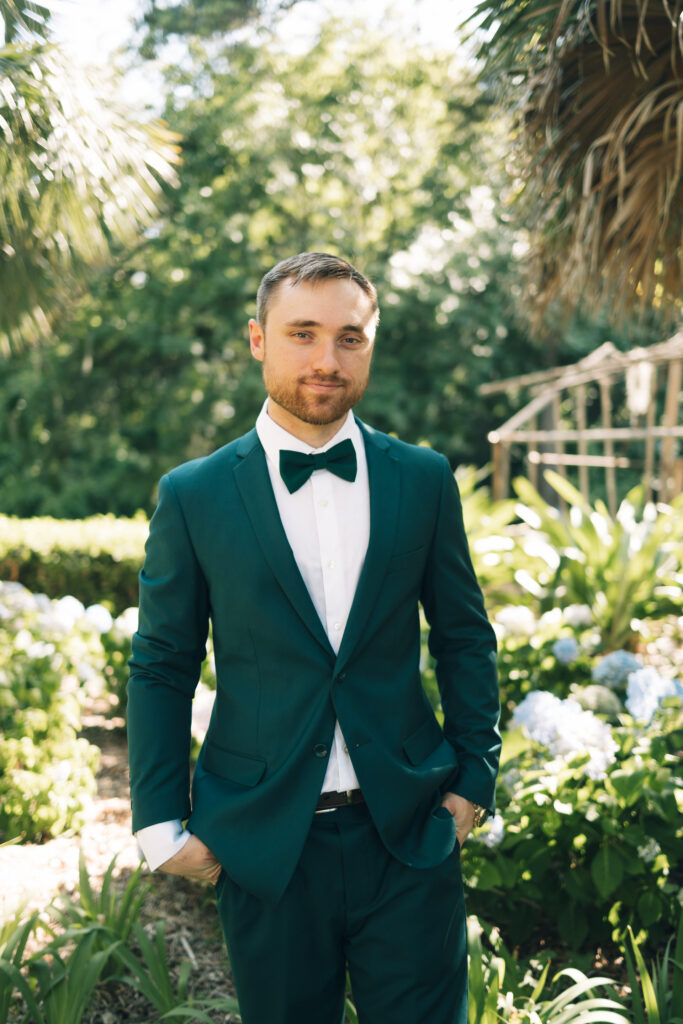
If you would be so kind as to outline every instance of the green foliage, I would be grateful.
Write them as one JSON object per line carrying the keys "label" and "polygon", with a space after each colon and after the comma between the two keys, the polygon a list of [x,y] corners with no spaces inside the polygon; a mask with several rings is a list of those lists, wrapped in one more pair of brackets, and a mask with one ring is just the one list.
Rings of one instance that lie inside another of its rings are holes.
{"label": "green foliage", "polygon": [[95,951],[97,937],[94,932],[88,932],[79,940],[71,954],[64,960],[54,948],[49,949],[49,956],[39,955],[29,961],[30,978],[35,982],[35,1006],[30,1019],[33,1024],[80,1024],[90,1002],[94,989],[109,958],[118,947],[115,943],[103,950]]}
{"label": "green foliage", "polygon": [[82,824],[95,786],[94,775],[100,755],[97,748],[78,736],[82,698],[81,679],[89,679],[89,685],[106,685],[94,666],[104,672],[104,654],[96,632],[87,628],[65,635],[56,609],[46,600],[35,599],[19,585],[1,584],[0,589],[0,745],[0,840],[20,836],[38,841]]}
{"label": "green foliage", "polygon": [[165,924],[160,920],[154,930],[154,942],[147,934],[143,927],[135,922],[133,932],[139,952],[140,959],[126,946],[119,947],[117,954],[123,966],[127,968],[127,972],[119,979],[140,991],[161,1015],[160,1019],[165,1020],[180,1017],[212,1022],[203,1010],[219,1007],[226,1012],[239,1010],[235,999],[205,1000],[197,1003],[188,994],[188,984],[191,967],[189,961],[182,964],[177,981],[174,980],[169,969],[165,945]]}
{"label": "green foliage", "polygon": [[168,41],[169,37],[176,36],[195,38],[199,37],[224,36],[255,17],[259,12],[259,0],[181,0],[175,3],[161,3],[157,0],[149,0],[140,21],[140,26],[146,32],[140,47],[143,56],[149,58],[155,55],[159,47]]}
{"label": "green foliage", "polygon": [[[683,860],[683,830],[680,826],[683,790],[677,753],[683,736],[683,715],[678,697],[665,703],[648,726],[636,725],[628,715],[621,715],[621,724],[592,738],[595,745],[602,744],[602,758],[594,761],[587,738],[586,749],[550,754],[545,746],[508,733],[504,737],[504,764],[498,792],[501,831],[466,845],[463,861],[465,880],[470,889],[470,906],[484,917],[496,920],[507,939],[515,944],[531,942],[540,934],[551,936],[572,949],[624,941],[629,925],[654,948],[660,948],[677,922],[680,911],[678,869]],[[558,708],[559,746],[573,727],[568,712]],[[590,718],[580,722],[581,729],[595,730]]]}
{"label": "green foliage", "polygon": [[[588,977],[576,969],[570,968],[557,972],[549,984],[557,989],[559,982],[569,977],[571,984],[552,998],[540,999],[546,989],[550,965],[547,955],[533,961],[534,976],[540,971],[538,978],[531,975],[524,960],[520,963],[506,948],[497,929],[486,928],[475,916],[468,918],[469,988],[468,1024],[499,1024],[500,1020],[522,1024],[625,1024],[631,1019],[622,1004],[614,998],[596,996],[597,989],[606,989],[616,996],[614,980],[604,977]],[[481,941],[484,933],[486,944]]]}
{"label": "green foliage", "polygon": [[355,260],[376,279],[381,294],[382,324],[371,390],[359,411],[375,424],[416,442],[425,438],[458,461],[487,456],[486,430],[508,406],[504,396],[484,407],[476,398],[476,385],[494,372],[514,372],[529,349],[525,334],[511,317],[506,290],[517,232],[499,205],[491,150],[505,145],[500,125],[481,126],[488,106],[467,72],[409,42],[345,24],[328,24],[306,54],[282,53],[276,35],[205,53],[197,44],[192,67],[169,72],[173,95],[165,117],[184,137],[181,188],[169,198],[170,216],[93,289],[60,327],[55,345],[13,355],[0,382],[0,454],[5,511],[80,517],[99,510],[130,514],[138,508],[151,509],[156,480],[171,465],[206,452],[250,428],[264,396],[259,371],[247,351],[246,326],[261,275],[279,258],[307,248],[333,250]]}
{"label": "green foliage", "polygon": [[20,581],[29,590],[56,598],[69,594],[74,596],[84,604],[105,603],[114,611],[121,612],[128,607],[138,605],[138,573],[144,557],[144,547],[149,525],[142,514],[128,520],[105,514],[82,520],[56,520],[45,517],[26,520],[0,515],[0,579]]}
{"label": "green foliage", "polygon": [[657,957],[649,972],[638,944],[630,927],[628,933],[629,940],[624,949],[632,995],[634,1024],[681,1024],[683,1020],[683,910],[679,917],[674,956],[670,959],[670,951],[674,938],[669,939],[662,958]]}
{"label": "green foliage", "polygon": [[24,952],[29,938],[35,927],[38,916],[36,912],[22,922],[20,917],[7,922],[1,922],[2,944],[0,951],[0,1024],[7,1024],[12,1004],[13,992],[19,992],[24,1000],[30,1013],[34,1014],[38,1012],[30,987],[20,970],[24,957]]}
{"label": "green foliage", "polygon": [[72,302],[74,289],[82,283],[88,266],[107,260],[113,239],[131,245],[140,230],[158,216],[163,181],[173,181],[177,138],[159,123],[142,124],[114,98],[108,77],[81,70],[55,48],[29,37],[35,22],[20,17],[24,42],[10,42],[0,47],[0,70],[3,80],[0,109],[0,351],[47,334],[57,309]]}
{"label": "green foliage", "polygon": [[530,578],[532,592],[539,597],[542,611],[563,604],[584,604],[590,607],[606,651],[633,644],[635,636],[632,620],[682,613],[683,601],[681,566],[683,547],[683,496],[676,497],[670,505],[645,505],[642,487],[633,489],[622,503],[616,516],[612,518],[601,501],[593,509],[579,492],[557,474],[549,471],[545,478],[570,506],[569,519],[545,503],[528,481],[519,477],[513,485],[522,502],[516,509],[521,518],[547,542],[546,553],[539,556],[528,549],[528,535],[522,534],[520,553],[526,554],[526,564],[517,571],[515,579],[525,587]]}
{"label": "green foliage", "polygon": [[[94,951],[108,950],[113,952],[116,942],[128,943],[131,930],[149,890],[149,886],[141,885],[142,864],[132,873],[122,893],[118,892],[113,881],[116,856],[110,862],[103,878],[100,892],[94,891],[88,873],[82,848],[79,854],[79,880],[78,899],[62,894],[49,909],[50,916],[58,923],[62,931],[53,944],[59,946],[66,942],[79,941],[84,934],[94,931],[95,937]],[[112,955],[102,971],[102,976],[106,977],[114,973],[115,960]]]}

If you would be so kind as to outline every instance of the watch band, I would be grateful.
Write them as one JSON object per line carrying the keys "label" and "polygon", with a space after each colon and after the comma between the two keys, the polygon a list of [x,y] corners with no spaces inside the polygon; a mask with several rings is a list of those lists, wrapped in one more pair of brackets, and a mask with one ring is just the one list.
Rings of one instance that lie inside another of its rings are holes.
{"label": "watch band", "polygon": [[478,804],[473,804],[474,810],[474,817],[473,824],[475,828],[481,827],[487,820],[490,816],[490,811]]}

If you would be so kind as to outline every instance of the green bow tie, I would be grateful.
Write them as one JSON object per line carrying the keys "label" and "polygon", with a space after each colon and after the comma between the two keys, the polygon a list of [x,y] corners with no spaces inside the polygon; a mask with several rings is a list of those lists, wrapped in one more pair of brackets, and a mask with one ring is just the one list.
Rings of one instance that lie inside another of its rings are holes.
{"label": "green bow tie", "polygon": [[314,454],[308,454],[290,450],[280,450],[280,474],[290,493],[294,493],[308,480],[314,470],[326,469],[343,479],[350,482],[355,480],[357,469],[357,461],[354,445],[350,439],[346,439],[326,451]]}

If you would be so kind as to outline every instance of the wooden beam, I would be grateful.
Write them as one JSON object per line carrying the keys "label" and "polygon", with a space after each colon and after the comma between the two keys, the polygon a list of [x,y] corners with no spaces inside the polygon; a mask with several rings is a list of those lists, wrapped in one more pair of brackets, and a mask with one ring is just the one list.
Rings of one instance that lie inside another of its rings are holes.
{"label": "wooden beam", "polygon": [[509,445],[503,442],[495,442],[492,446],[493,479],[492,483],[493,499],[497,501],[503,500],[508,497],[509,485]]}
{"label": "wooden beam", "polygon": [[665,402],[664,419],[664,428],[666,432],[661,446],[660,469],[660,489],[659,496],[661,500],[666,501],[670,499],[674,486],[673,474],[676,451],[674,430],[678,421],[679,404],[683,362],[679,359],[671,362],[669,367]]}
{"label": "wooden beam", "polygon": [[[574,464],[579,465],[579,484],[581,492],[586,501],[590,502],[589,472],[588,469],[589,463],[585,461],[587,457],[587,442],[581,439],[578,443],[579,455],[583,461]],[[587,421],[586,414],[586,388],[583,383],[577,387],[575,396],[577,425],[580,430],[585,430]]]}
{"label": "wooden beam", "polygon": [[[534,462],[531,458],[531,451],[529,451],[527,458],[527,468],[529,480],[533,487],[537,490],[539,485],[538,462]],[[537,417],[534,417],[530,422],[531,429],[537,429]]]}
{"label": "wooden beam", "polygon": [[568,453],[561,456],[553,453],[548,453],[531,450],[528,455],[529,461],[532,465],[545,464],[556,465],[561,463],[566,466],[591,467],[604,467],[610,465],[620,468],[628,468],[637,464],[634,461],[626,457],[591,455],[584,455]]}
{"label": "wooden beam", "polygon": [[[683,426],[670,427],[639,428],[590,428],[583,430],[573,430],[567,429],[543,431],[535,430],[516,430],[506,435],[504,439],[506,443],[521,442],[547,442],[558,440],[577,442],[582,439],[588,441],[603,441],[608,439],[625,441],[643,439],[651,436],[655,438],[678,437],[683,437]],[[490,442],[498,432],[493,431],[488,434]],[[496,436],[494,440],[503,440]]]}
{"label": "wooden beam", "polygon": [[[611,392],[611,381],[600,380],[599,384],[601,397],[602,419],[604,429],[610,431],[612,427]],[[613,462],[605,465],[606,489],[610,514],[615,517],[617,509],[617,498],[615,468]],[[607,436],[604,441],[605,453],[606,457],[613,460],[614,456],[613,438]]]}
{"label": "wooden beam", "polygon": [[555,388],[561,378],[573,375],[581,376],[582,380],[576,382],[587,382],[598,379],[601,375],[611,375],[624,371],[631,365],[643,361],[659,364],[668,362],[679,355],[683,355],[683,330],[666,341],[647,347],[623,353],[618,352],[592,364],[589,357],[577,363],[484,383],[479,386],[478,392],[483,395],[498,393],[544,384]]}
{"label": "wooden beam", "polygon": [[[650,435],[645,438],[645,467],[644,472],[645,498],[646,502],[651,502],[653,494],[655,441],[654,436]],[[648,430],[652,430],[655,424],[658,368],[654,365],[650,381],[650,397],[646,417],[646,423]]]}

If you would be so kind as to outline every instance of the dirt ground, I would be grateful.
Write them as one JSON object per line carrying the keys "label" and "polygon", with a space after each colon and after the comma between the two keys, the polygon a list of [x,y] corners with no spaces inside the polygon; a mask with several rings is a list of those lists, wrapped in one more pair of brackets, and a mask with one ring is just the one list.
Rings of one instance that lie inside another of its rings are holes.
{"label": "dirt ground", "polygon": [[[43,844],[22,844],[0,848],[0,922],[19,910],[38,911],[47,919],[49,905],[60,893],[75,894],[78,888],[79,851],[82,846],[93,888],[97,890],[112,858],[117,855],[115,878],[122,889],[139,862],[136,843],[131,834],[126,737],[123,719],[97,707],[88,709],[82,735],[102,749],[95,796],[88,821],[79,835],[64,835]],[[211,887],[145,871],[144,879],[150,890],[141,909],[140,922],[151,931],[159,920],[165,921],[168,958],[173,971],[177,971],[184,960],[192,964],[189,987],[193,994],[214,998],[234,993]],[[98,986],[82,1024],[149,1024],[159,1018],[146,999],[129,986],[113,981]],[[216,1024],[232,1024],[240,1018],[217,1011],[211,1015]],[[38,949],[47,934],[37,932],[33,948]]]}

